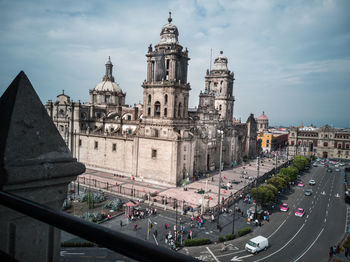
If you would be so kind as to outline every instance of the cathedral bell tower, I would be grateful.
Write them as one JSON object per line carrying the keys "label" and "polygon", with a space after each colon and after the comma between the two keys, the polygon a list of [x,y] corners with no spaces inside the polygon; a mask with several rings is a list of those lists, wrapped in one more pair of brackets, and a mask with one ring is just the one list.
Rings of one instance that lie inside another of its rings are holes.
{"label": "cathedral bell tower", "polygon": [[187,82],[188,62],[189,58],[187,49],[183,51],[183,47],[178,43],[178,28],[172,23],[171,13],[169,13],[168,23],[163,26],[160,35],[160,42],[153,48],[151,44],[148,49],[147,58],[147,79],[143,82],[142,86],[144,90],[143,97],[144,114],[143,117],[145,123],[150,120],[155,121],[160,120],[164,121],[169,120],[173,121],[186,119],[188,116],[188,109],[190,85]]}
{"label": "cathedral bell tower", "polygon": [[220,115],[220,119],[228,122],[232,122],[234,102],[233,89],[234,73],[229,71],[227,65],[228,61],[226,56],[224,56],[221,50],[219,56],[214,60],[214,64],[213,68],[209,73],[209,69],[205,78],[205,87],[206,91],[210,93],[213,92],[215,95],[215,107],[218,111]]}

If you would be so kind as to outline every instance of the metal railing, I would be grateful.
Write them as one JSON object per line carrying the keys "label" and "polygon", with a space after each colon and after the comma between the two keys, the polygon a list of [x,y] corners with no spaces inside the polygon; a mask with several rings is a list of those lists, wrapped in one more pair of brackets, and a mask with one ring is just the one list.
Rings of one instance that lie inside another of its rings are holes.
{"label": "metal railing", "polygon": [[161,247],[155,245],[135,238],[119,232],[114,231],[100,225],[94,224],[56,210],[13,194],[2,191],[0,191],[0,204],[9,208],[15,210],[33,218],[78,236],[107,248],[130,258],[140,261],[200,261],[192,257]]}

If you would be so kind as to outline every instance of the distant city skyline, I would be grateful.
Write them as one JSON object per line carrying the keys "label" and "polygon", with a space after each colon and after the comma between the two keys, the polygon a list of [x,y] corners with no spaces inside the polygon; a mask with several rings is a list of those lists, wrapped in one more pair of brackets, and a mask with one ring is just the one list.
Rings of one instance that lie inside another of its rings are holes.
{"label": "distant city skyline", "polygon": [[161,27],[167,23],[168,11],[172,12],[173,23],[178,27],[180,44],[189,50],[189,72],[188,79],[191,85],[190,107],[198,106],[198,93],[204,89],[204,76],[210,65],[210,54],[212,48],[212,62],[222,49],[229,62],[227,67],[236,74],[233,92],[236,99],[234,107],[234,117],[245,122],[251,112],[258,118],[264,110],[271,126],[299,126],[302,122],[306,127],[312,124],[318,127],[326,124],[336,127],[350,127],[350,19],[349,14],[350,2],[345,0],[334,1],[326,0],[280,2],[276,1],[177,1],[115,1],[111,2],[89,1],[0,1],[0,31],[2,36],[0,40],[0,96],[21,69],[27,74],[43,103],[50,99],[54,100],[63,89],[74,101],[88,102],[89,90],[94,88],[104,75],[105,63],[110,55],[114,66],[113,71],[116,81],[127,95],[126,102],[132,105],[142,101],[143,93],[141,85],[146,76],[146,54],[149,44],[156,45],[159,41]]}

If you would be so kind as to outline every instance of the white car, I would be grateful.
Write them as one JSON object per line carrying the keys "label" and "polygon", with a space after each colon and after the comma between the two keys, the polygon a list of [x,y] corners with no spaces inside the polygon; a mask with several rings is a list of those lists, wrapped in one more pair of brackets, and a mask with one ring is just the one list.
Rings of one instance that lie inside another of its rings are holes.
{"label": "white car", "polygon": [[315,185],[316,184],[315,180],[310,180],[309,183],[309,185]]}

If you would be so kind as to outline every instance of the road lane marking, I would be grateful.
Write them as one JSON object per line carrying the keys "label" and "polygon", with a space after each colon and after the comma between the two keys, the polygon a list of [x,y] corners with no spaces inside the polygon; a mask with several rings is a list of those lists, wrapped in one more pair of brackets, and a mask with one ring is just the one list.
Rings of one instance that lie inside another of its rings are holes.
{"label": "road lane marking", "polygon": [[322,229],[316,238],[312,243],[307,249],[308,250],[303,251],[305,252],[303,253],[295,260],[293,261],[295,262],[297,261],[306,254],[318,239],[322,233],[324,229],[323,227]]}
{"label": "road lane marking", "polygon": [[256,262],[258,262],[268,258],[274,255],[279,252],[283,249],[295,238],[305,225],[304,223],[297,232],[286,244],[276,251],[272,253],[267,256],[255,261]]}
{"label": "road lane marking", "polygon": [[215,260],[215,261],[220,262],[218,259],[209,248],[210,247],[206,247],[206,248]]}
{"label": "road lane marking", "polygon": [[243,258],[247,258],[248,257],[253,256],[253,254],[248,254],[250,255],[243,256],[241,257],[235,256],[230,260],[233,261],[242,261]]}
{"label": "road lane marking", "polygon": [[286,221],[286,218],[283,223],[269,236],[267,237],[268,239],[274,235]]}

